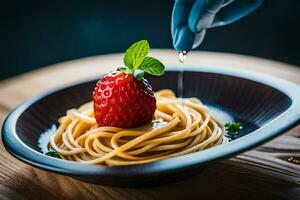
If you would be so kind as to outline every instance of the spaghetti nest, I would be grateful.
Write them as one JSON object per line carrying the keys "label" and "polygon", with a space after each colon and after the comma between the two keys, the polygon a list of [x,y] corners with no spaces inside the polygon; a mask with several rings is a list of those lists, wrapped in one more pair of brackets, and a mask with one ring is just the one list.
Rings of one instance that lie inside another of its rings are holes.
{"label": "spaghetti nest", "polygon": [[133,129],[125,129],[114,127],[105,126],[101,127],[97,126],[93,111],[93,106],[92,102],[83,105],[77,109],[72,109],[67,111],[67,115],[59,119],[60,125],[56,132],[50,139],[49,148],[57,151],[60,158],[67,160],[77,161],[82,163],[95,164],[105,164],[109,166],[117,166],[141,164],[156,161],[163,159],[182,155],[202,150],[226,142],[224,134],[224,127],[216,118],[212,116],[207,108],[203,105],[199,99],[195,98],[180,99],[175,97],[175,94],[170,90],[159,90],[155,95],[157,102],[157,108],[152,122],[144,126]]}

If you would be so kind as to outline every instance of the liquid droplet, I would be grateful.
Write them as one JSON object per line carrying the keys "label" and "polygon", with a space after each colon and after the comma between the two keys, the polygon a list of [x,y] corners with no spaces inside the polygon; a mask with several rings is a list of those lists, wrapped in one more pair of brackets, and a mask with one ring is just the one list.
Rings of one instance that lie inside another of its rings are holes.
{"label": "liquid droplet", "polygon": [[186,51],[180,51],[178,55],[180,63],[184,63],[187,53]]}

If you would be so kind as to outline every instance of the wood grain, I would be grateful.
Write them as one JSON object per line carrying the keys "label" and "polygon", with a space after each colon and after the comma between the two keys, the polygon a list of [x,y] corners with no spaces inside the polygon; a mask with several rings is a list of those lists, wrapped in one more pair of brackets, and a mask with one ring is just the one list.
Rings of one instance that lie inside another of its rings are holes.
{"label": "wood grain", "polygon": [[[233,158],[212,163],[207,166],[192,178],[176,183],[157,187],[134,189],[99,186],[78,181],[71,178],[37,169],[22,163],[8,154],[1,143],[0,148],[0,199],[18,200],[29,199],[44,199],[134,199],[198,199],[202,198],[217,199],[300,199],[300,166],[288,161],[289,157],[300,158],[300,125],[292,130],[270,142],[254,150],[246,152]],[[0,123],[2,124],[5,117],[10,110],[25,100],[39,93],[68,84],[99,77],[102,73],[113,69],[122,64],[122,55],[118,54],[98,56],[57,64],[37,70],[0,82]],[[193,66],[222,66],[235,69],[241,68],[274,75],[293,81],[300,84],[300,68],[293,66],[273,61],[251,57],[230,54],[201,52],[193,52],[188,55],[186,65]],[[168,65],[178,65],[176,53],[170,50],[156,50],[151,53]]]}

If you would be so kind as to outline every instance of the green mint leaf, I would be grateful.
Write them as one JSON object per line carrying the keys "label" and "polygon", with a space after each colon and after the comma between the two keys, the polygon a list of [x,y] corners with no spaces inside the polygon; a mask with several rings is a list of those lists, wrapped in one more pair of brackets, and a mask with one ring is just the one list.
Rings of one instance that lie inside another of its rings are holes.
{"label": "green mint leaf", "polygon": [[242,129],[241,123],[239,122],[231,122],[233,123],[228,123],[224,125],[227,132],[237,132]]}
{"label": "green mint leaf", "polygon": [[143,71],[139,69],[138,69],[134,71],[134,76],[137,80],[141,80],[144,76],[144,71]]}
{"label": "green mint leaf", "polygon": [[142,63],[139,67],[138,69],[142,70],[147,73],[152,74],[150,75],[160,76],[164,74],[164,70],[165,68],[163,64],[158,60],[156,58],[150,57],[145,57]]}
{"label": "green mint leaf", "polygon": [[148,53],[150,48],[147,40],[143,40],[136,42],[129,47],[126,51],[123,60],[125,65],[130,69],[137,69],[143,61],[143,60],[146,56]]}
{"label": "green mint leaf", "polygon": [[126,74],[132,74],[133,72],[133,70],[128,68],[129,67],[118,67],[117,70],[125,73]]}
{"label": "green mint leaf", "polygon": [[52,157],[57,157],[58,156],[58,152],[55,150],[50,150],[45,154]]}
{"label": "green mint leaf", "polygon": [[136,58],[133,62],[133,68],[136,69],[140,66],[143,61],[145,57],[140,57]]}

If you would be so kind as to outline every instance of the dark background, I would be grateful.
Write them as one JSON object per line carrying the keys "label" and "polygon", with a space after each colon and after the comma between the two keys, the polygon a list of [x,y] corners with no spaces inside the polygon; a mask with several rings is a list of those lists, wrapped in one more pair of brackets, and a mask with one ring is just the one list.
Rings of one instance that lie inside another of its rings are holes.
{"label": "dark background", "polygon": [[[94,55],[124,51],[129,44],[140,39],[149,39],[152,48],[173,48],[170,33],[170,22],[173,0],[153,0],[149,1],[133,0],[64,1],[62,0],[40,1],[26,0],[28,1],[11,1],[1,2],[0,11],[0,80],[36,68],[67,60]],[[293,64],[300,65],[300,53],[299,48],[300,40],[299,15],[300,1],[292,0],[266,0],[256,12],[234,24],[225,27],[208,30],[206,39],[198,49],[203,50],[229,52],[264,57]]]}

